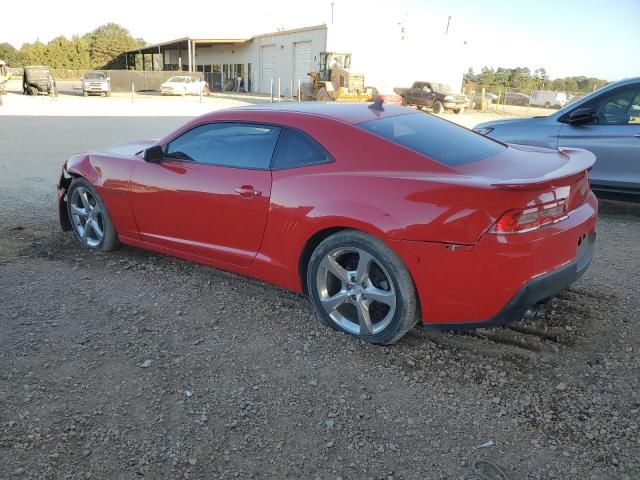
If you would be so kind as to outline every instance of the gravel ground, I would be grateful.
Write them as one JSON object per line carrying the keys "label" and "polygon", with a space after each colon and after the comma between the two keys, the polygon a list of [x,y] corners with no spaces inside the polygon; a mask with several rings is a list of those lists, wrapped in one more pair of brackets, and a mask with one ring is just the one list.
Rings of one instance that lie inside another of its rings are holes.
{"label": "gravel ground", "polygon": [[85,479],[179,478],[412,479],[518,480],[523,479],[640,479],[639,378],[640,205],[602,201],[595,261],[584,279],[555,301],[543,319],[502,328],[456,333],[415,329],[394,347],[373,347],[322,327],[303,297],[217,270],[128,247],[106,255],[81,250],[71,236],[58,231],[54,207],[56,174],[64,159],[75,152],[129,138],[159,136],[184,121],[179,118],[0,117],[0,319],[0,478]]}

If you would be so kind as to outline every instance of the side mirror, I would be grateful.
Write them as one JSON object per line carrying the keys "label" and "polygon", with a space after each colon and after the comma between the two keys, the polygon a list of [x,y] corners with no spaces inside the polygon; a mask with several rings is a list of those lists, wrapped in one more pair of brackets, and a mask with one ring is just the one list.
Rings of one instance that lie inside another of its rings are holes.
{"label": "side mirror", "polygon": [[592,109],[588,108],[579,108],[570,112],[568,119],[568,123],[572,125],[579,125],[588,123],[592,122],[596,120],[596,113]]}
{"label": "side mirror", "polygon": [[161,146],[152,146],[144,151],[144,157],[145,161],[152,163],[160,163],[164,157],[164,153]]}

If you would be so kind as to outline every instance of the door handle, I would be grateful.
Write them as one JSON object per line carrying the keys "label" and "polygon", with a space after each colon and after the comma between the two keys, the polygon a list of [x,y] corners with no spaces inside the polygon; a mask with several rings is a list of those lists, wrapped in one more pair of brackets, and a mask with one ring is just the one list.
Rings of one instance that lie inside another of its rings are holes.
{"label": "door handle", "polygon": [[240,187],[235,189],[235,192],[239,194],[241,197],[249,199],[261,196],[262,192],[254,189],[254,186],[250,185],[243,185]]}

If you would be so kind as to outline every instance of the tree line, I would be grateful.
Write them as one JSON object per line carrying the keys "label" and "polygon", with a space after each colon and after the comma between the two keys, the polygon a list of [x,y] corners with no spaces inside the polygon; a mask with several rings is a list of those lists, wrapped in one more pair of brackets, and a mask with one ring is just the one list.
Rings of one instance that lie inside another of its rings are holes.
{"label": "tree line", "polygon": [[56,69],[86,70],[91,69],[123,69],[127,67],[121,57],[123,52],[147,45],[143,39],[133,38],[128,30],[115,23],[107,23],[82,36],[74,35],[70,40],[63,36],[58,36],[46,44],[39,41],[23,44],[19,50],[8,43],[0,43],[0,60],[6,61],[9,67],[20,67],[28,65],[47,65]]}
{"label": "tree line", "polygon": [[578,76],[559,78],[551,80],[544,68],[540,68],[536,69],[532,72],[528,67],[502,68],[502,67],[495,69],[487,67],[483,67],[479,73],[475,73],[473,69],[469,68],[468,72],[464,76],[465,83],[469,82],[478,84],[485,87],[494,86],[500,86],[528,90],[538,90],[540,89],[573,92],[590,92],[605,85],[610,82],[605,80],[596,78],[582,76]]}

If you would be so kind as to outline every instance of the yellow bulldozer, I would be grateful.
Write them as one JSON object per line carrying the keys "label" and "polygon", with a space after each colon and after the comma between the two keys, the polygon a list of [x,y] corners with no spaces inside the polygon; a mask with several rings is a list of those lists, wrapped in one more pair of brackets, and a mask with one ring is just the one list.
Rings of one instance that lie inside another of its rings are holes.
{"label": "yellow bulldozer", "polygon": [[350,72],[351,62],[351,53],[320,52],[320,70],[308,74],[311,79],[310,89],[305,94],[305,99],[320,101],[369,101],[371,98],[371,94],[366,92],[363,74]]}

